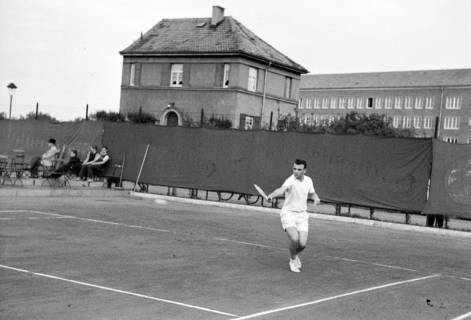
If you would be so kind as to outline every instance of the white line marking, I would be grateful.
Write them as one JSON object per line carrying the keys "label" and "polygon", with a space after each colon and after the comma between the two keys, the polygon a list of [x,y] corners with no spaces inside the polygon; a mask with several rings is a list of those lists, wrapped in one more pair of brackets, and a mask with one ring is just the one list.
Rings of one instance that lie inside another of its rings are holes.
{"label": "white line marking", "polygon": [[79,281],[73,280],[51,275],[41,273],[33,272],[23,269],[8,266],[4,265],[0,265],[1,268],[7,269],[15,271],[34,275],[47,278],[52,279],[63,281],[80,285],[90,287],[123,294],[156,301],[177,305],[185,307],[218,314],[233,317],[239,317],[236,315],[216,310],[175,301],[166,299],[159,298],[142,294],[112,288],[93,284]]}
{"label": "white line marking", "polygon": [[326,256],[326,257],[336,259],[342,260],[343,261],[360,263],[378,266],[386,268],[403,270],[408,271],[415,272],[419,272],[419,271],[414,269],[398,266],[371,262],[362,260],[345,258],[343,257],[330,256]]}
{"label": "white line marking", "polygon": [[96,223],[106,224],[111,225],[127,227],[152,231],[163,232],[167,233],[171,231],[168,230],[155,228],[140,226],[134,225],[130,225],[123,223],[109,221],[78,217],[69,215],[58,214],[54,213],[45,212],[30,210],[28,211],[30,212],[39,214],[65,218],[69,218],[84,221]]}
{"label": "white line marking", "polygon": [[231,242],[233,243],[242,244],[246,245],[259,247],[266,248],[277,249],[271,246],[258,244],[255,243],[245,242],[234,240],[223,238],[214,237],[213,239],[221,241]]}
{"label": "white line marking", "polygon": [[358,294],[390,287],[404,284],[419,281],[435,278],[441,276],[440,274],[435,274],[428,276],[417,278],[396,282],[386,284],[378,286],[368,288],[354,291],[342,294],[320,299],[313,301],[287,307],[269,310],[245,316],[232,319],[233,320],[238,320],[251,319],[257,317],[293,309],[321,303],[324,302],[341,298]]}
{"label": "white line marking", "polygon": [[455,318],[449,320],[463,320],[469,317],[471,318],[471,312],[469,312],[467,313],[462,315]]}

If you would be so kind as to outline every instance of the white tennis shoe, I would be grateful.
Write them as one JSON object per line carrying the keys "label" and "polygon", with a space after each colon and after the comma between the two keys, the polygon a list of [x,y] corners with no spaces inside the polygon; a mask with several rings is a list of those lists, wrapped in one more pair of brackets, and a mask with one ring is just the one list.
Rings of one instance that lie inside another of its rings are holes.
{"label": "white tennis shoe", "polygon": [[299,267],[298,267],[295,259],[290,259],[289,264],[290,269],[292,272],[299,273],[300,271]]}
{"label": "white tennis shoe", "polygon": [[302,264],[300,259],[298,255],[297,254],[294,260],[296,265],[300,270],[302,268]]}

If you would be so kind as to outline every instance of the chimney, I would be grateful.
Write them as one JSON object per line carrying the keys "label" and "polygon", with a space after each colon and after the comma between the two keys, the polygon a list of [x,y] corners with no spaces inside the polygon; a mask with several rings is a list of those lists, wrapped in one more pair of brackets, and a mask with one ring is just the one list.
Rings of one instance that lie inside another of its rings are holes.
{"label": "chimney", "polygon": [[213,6],[212,9],[212,13],[211,26],[217,26],[224,18],[224,8],[219,6]]}

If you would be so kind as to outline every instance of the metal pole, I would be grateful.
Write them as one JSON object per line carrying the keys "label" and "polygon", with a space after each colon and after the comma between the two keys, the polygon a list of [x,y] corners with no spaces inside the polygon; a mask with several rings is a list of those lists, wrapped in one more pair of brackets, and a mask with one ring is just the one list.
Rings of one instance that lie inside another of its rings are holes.
{"label": "metal pole", "polygon": [[273,111],[270,112],[270,116],[269,131],[273,130],[272,129],[272,125],[273,117]]}
{"label": "metal pole", "polygon": [[121,169],[119,182],[119,186],[122,187],[122,181],[123,173],[125,165],[125,153],[123,153],[123,160]]}
{"label": "metal pole", "polygon": [[9,114],[9,120],[11,120],[12,103],[13,94],[12,96],[10,93],[10,99]]}
{"label": "metal pole", "polygon": [[39,119],[38,118],[39,103],[37,101],[36,107],[35,120]]}
{"label": "metal pole", "polygon": [[89,118],[88,117],[89,106],[87,103],[86,108],[86,112],[85,119],[87,122]]}
{"label": "metal pole", "polygon": [[135,183],[133,188],[133,192],[135,192],[136,187],[140,178],[145,161],[147,156],[148,150],[150,146],[150,144],[147,144],[146,150],[143,158],[139,172]]}

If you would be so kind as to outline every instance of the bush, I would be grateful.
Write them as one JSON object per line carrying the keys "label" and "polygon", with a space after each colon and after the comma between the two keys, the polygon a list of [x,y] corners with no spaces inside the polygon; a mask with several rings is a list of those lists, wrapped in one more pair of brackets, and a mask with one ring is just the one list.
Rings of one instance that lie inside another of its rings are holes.
{"label": "bush", "polygon": [[223,118],[217,118],[213,116],[209,119],[207,127],[216,128],[228,129],[232,128],[232,124],[231,120]]}
{"label": "bush", "polygon": [[94,114],[90,115],[90,119],[98,120],[103,121],[124,122],[126,117],[122,114],[118,112],[107,112],[103,110],[102,111],[98,111]]}
{"label": "bush", "polygon": [[7,118],[7,116],[5,112],[0,112],[0,120],[6,120]]}
{"label": "bush", "polygon": [[150,113],[140,112],[131,112],[127,114],[127,118],[132,122],[137,123],[155,123],[157,120],[154,115]]}

